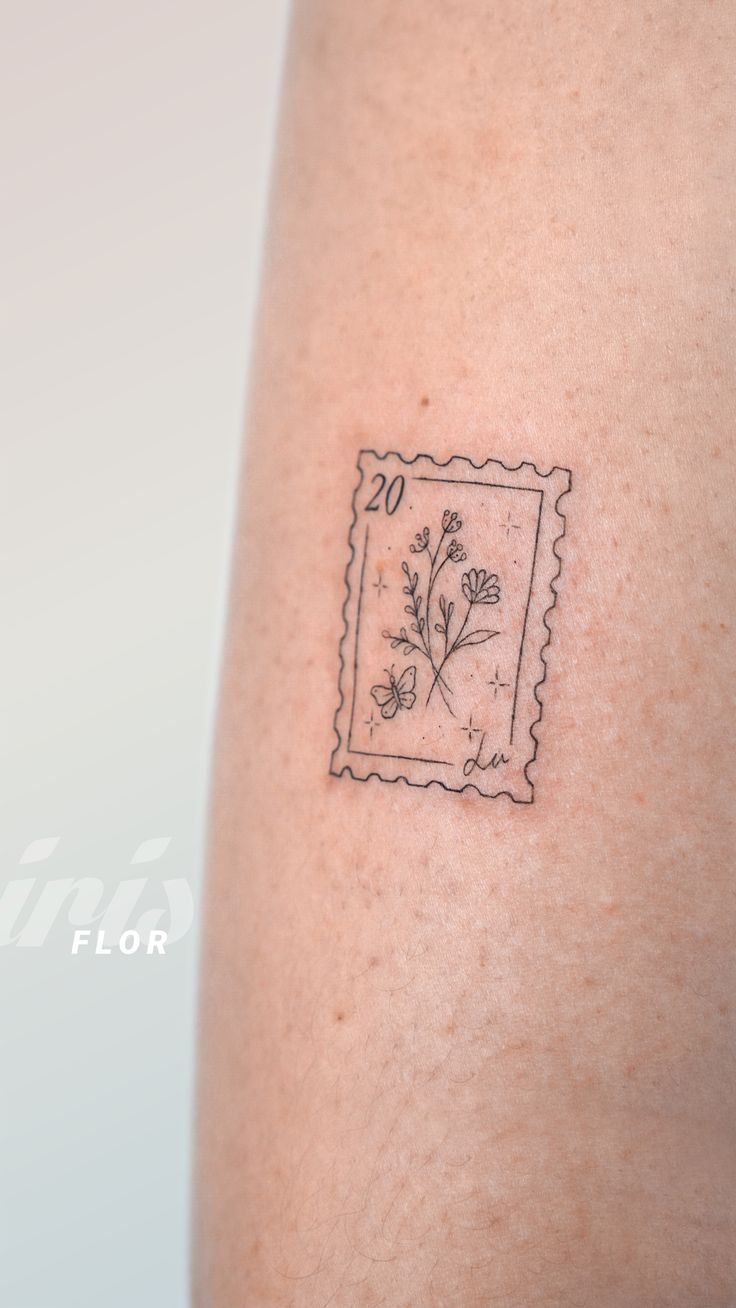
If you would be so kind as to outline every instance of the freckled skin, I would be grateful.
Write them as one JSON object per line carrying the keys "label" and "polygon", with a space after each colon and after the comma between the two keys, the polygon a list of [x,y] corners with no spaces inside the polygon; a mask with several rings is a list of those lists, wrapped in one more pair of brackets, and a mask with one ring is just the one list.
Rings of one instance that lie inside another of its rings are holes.
{"label": "freckled skin", "polygon": [[[734,6],[724,1],[636,6],[601,0],[505,4],[476,0],[298,0],[290,51],[250,402],[249,433],[215,756],[203,958],[194,1266],[194,1308],[734,1308],[736,1067],[733,857],[734,392],[732,255]],[[533,806],[328,776],[355,455],[360,446],[572,468],[562,586],[553,619]]]}

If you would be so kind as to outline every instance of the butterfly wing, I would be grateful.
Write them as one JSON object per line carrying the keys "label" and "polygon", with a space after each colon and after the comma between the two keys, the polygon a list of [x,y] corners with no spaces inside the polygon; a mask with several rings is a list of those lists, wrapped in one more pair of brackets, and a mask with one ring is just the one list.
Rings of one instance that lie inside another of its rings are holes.
{"label": "butterfly wing", "polygon": [[399,701],[396,683],[392,675],[390,685],[386,686],[378,684],[371,688],[371,695],[381,710],[381,716],[385,719],[390,719],[394,717],[399,706]]}
{"label": "butterfly wing", "polygon": [[372,687],[370,692],[377,705],[382,708],[394,701],[395,697],[393,687],[377,684]]}
{"label": "butterfly wing", "polygon": [[405,709],[411,709],[415,702],[416,696],[414,692],[416,681],[416,665],[411,665],[405,669],[401,676],[396,684],[396,691],[399,705]]}

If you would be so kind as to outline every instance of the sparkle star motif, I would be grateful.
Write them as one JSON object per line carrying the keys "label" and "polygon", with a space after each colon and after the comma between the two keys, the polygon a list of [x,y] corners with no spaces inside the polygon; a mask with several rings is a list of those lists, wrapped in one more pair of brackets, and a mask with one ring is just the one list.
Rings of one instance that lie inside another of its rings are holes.
{"label": "sparkle star motif", "polygon": [[500,688],[507,688],[510,683],[504,683],[499,680],[499,670],[497,666],[494,675],[494,679],[490,680],[487,684],[494,688],[494,700],[497,696],[498,690]]}
{"label": "sparkle star motif", "polygon": [[516,524],[511,521],[511,514],[509,510],[506,521],[504,524],[507,539],[510,535],[511,530],[520,530],[520,524]]}
{"label": "sparkle star motif", "polygon": [[380,597],[382,590],[389,588],[383,580],[382,573],[379,571],[377,575],[378,579],[373,583],[373,587],[377,590],[377,597],[381,598]]}
{"label": "sparkle star motif", "polygon": [[463,733],[467,733],[468,739],[472,744],[473,734],[481,734],[481,729],[473,725],[472,712],[467,723],[467,724],[460,728]]}
{"label": "sparkle star motif", "polygon": [[364,720],[364,724],[368,727],[369,738],[372,739],[373,731],[375,727],[380,724],[374,716],[373,709],[371,711],[370,719]]}

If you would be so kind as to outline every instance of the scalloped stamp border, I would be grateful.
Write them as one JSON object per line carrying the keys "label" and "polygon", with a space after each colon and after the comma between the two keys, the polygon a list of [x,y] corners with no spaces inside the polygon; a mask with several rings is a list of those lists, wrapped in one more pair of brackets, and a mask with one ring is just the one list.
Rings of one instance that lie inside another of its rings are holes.
{"label": "scalloped stamp border", "polygon": [[333,723],[337,739],[330,763],[331,774],[425,786],[436,783],[451,792],[471,788],[491,799],[505,794],[516,803],[533,803],[535,788],[528,771],[536,756],[551,630],[548,619],[556,599],[562,560],[557,548],[566,528],[558,501],[572,488],[571,470],[555,466],[544,474],[528,461],[512,468],[493,458],[479,464],[457,455],[442,463],[423,453],[411,458],[364,449],[359,452],[343,606],[344,631],[340,643],[339,703]]}

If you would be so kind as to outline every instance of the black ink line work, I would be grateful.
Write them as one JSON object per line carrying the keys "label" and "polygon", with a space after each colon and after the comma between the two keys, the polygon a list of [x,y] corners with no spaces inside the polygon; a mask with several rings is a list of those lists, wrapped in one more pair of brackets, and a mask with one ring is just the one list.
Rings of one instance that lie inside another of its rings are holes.
{"label": "black ink line work", "polygon": [[[366,525],[360,574],[356,619],[356,631],[353,662],[354,666],[353,677],[353,688],[347,749],[350,754],[362,754],[377,758],[385,757],[390,758],[396,758],[407,757],[408,761],[433,763],[443,766],[446,765],[437,759],[424,759],[414,756],[405,756],[393,754],[383,754],[378,751],[366,751],[353,748],[352,740],[358,674],[358,653],[360,632],[361,614],[363,604],[365,576],[368,553],[370,528]],[[394,716],[382,711],[382,717]],[[402,707],[406,707],[400,700],[398,704]],[[372,731],[369,731],[369,739],[372,739]],[[393,676],[389,670],[387,676]]]}
{"label": "black ink line work", "polygon": [[[450,635],[456,603],[442,592],[435,598],[436,610],[433,615],[432,598],[442,569],[449,563],[456,565],[465,561],[467,556],[456,534],[462,530],[463,522],[451,509],[444,509],[436,546],[427,525],[417,532],[408,550],[415,556],[425,554],[428,560],[426,574],[420,585],[419,571],[413,571],[405,559],[401,565],[405,580],[402,590],[408,601],[403,609],[412,619],[409,635],[404,624],[397,633],[386,629],[381,633],[395,651],[400,648],[405,655],[415,653],[427,659],[434,675],[427,695],[428,705],[437,686],[448,713],[456,715],[450,698],[454,693],[443,674],[446,663],[461,649],[482,644],[498,635],[499,631],[482,628],[465,631],[474,606],[497,604],[500,597],[497,575],[473,568],[462,574],[461,592],[468,605],[463,618],[457,620],[455,631]],[[441,637],[443,643],[439,650],[432,636],[433,631]]]}
{"label": "black ink line work", "polygon": [[[558,547],[565,534],[565,517],[558,505],[573,481],[568,469],[556,467],[542,473],[530,462],[511,467],[491,458],[480,464],[456,455],[441,463],[424,454],[412,457],[363,449],[358,458],[359,479],[354,493],[340,647],[339,701],[334,723],[336,740],[329,771],[365,781],[370,778],[425,787],[436,784],[446,791],[472,789],[491,799],[505,795],[520,805],[534,802],[534,783],[529,771],[536,761],[551,632],[549,618],[556,602],[562,559]],[[389,646],[395,661],[385,658]]]}
{"label": "black ink line work", "polygon": [[513,743],[517,701],[519,688],[519,683],[527,624],[532,593],[538,545],[542,511],[542,499],[540,498],[539,508],[536,527],[530,579],[519,648],[513,703],[512,708],[509,744]]}
{"label": "black ink line work", "polygon": [[448,767],[453,765],[448,761],[429,758],[420,758],[406,755],[394,754],[377,754],[370,751],[358,750],[354,750],[349,751],[353,754],[374,758],[384,758],[437,766]]}
{"label": "black ink line work", "polygon": [[358,655],[360,622],[366,562],[368,550],[369,527],[366,525],[362,560],[360,573],[358,603],[356,621],[356,631],[353,661],[354,665],[353,690],[348,738],[348,747],[350,750],[352,737],[355,706],[355,689],[357,680]]}
{"label": "black ink line work", "polygon": [[371,689],[371,695],[381,710],[381,716],[385,719],[392,719],[398,710],[403,709],[409,712],[413,707],[416,700],[414,689],[416,681],[416,665],[411,665],[405,669],[398,679],[394,674],[393,666],[385,671],[388,684],[376,684]]}

